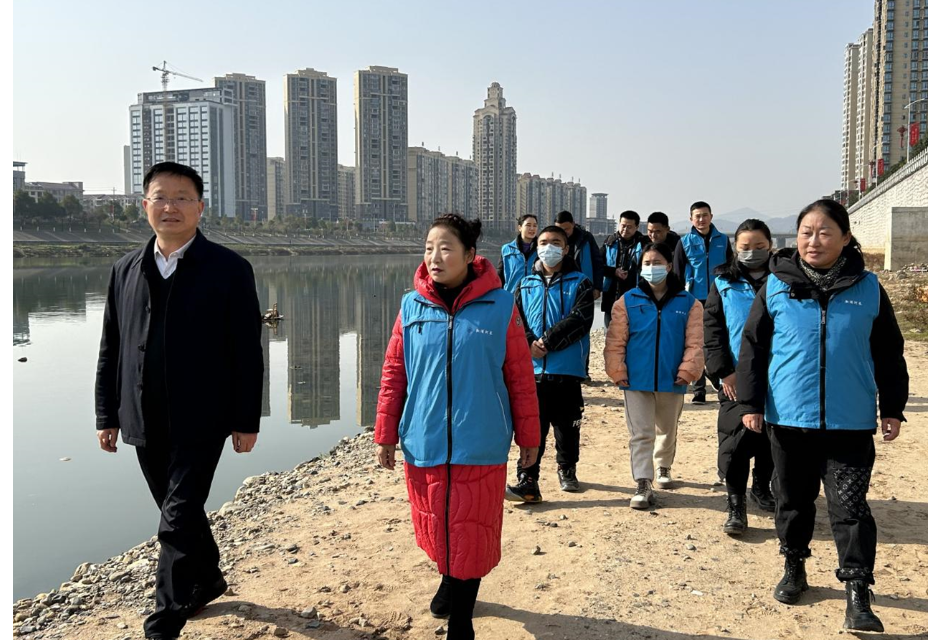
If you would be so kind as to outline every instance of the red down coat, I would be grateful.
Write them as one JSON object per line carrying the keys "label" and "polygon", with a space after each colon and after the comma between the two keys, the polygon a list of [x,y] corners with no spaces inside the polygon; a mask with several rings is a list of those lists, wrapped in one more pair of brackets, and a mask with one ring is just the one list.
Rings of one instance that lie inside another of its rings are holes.
{"label": "red down coat", "polygon": [[[404,463],[405,474],[417,543],[438,566],[440,572],[459,579],[482,578],[498,564],[501,554],[501,535],[507,464],[487,465],[468,465],[446,464],[424,467]],[[538,447],[540,437],[539,414],[531,355],[518,310],[514,308],[506,333],[506,355],[502,371],[510,402],[515,443],[521,447]],[[386,353],[379,395],[374,439],[377,444],[397,444],[408,384],[404,358],[401,318],[399,313]],[[471,265],[477,277],[466,286],[454,303],[455,311],[471,300],[502,286],[492,263],[479,255]],[[414,287],[421,295],[444,306],[434,287],[426,266],[422,263],[415,274]],[[472,398],[471,403],[493,402],[492,398]],[[450,510],[447,514],[448,493]]]}

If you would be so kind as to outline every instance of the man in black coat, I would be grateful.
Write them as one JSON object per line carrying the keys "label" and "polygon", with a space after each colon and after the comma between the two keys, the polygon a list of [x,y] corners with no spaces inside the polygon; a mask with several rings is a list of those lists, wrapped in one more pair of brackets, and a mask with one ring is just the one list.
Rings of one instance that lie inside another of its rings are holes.
{"label": "man in black coat", "polygon": [[118,433],[126,444],[135,446],[139,463],[152,495],[161,511],[158,535],[161,547],[156,576],[156,608],[144,623],[145,637],[157,640],[177,638],[186,620],[228,589],[219,567],[219,552],[206,517],[205,504],[224,443],[230,434],[235,452],[247,453],[254,447],[259,429],[263,375],[260,312],[252,268],[247,261],[228,249],[207,240],[197,228],[204,208],[202,179],[192,168],[166,161],[153,166],[145,176],[143,207],[156,235],[143,246],[117,260],[111,270],[96,377],[96,411],[99,444],[104,451],[116,452]]}
{"label": "man in black coat", "polygon": [[639,214],[628,209],[620,214],[617,232],[608,236],[604,243],[603,256],[605,260],[604,275],[606,289],[603,293],[601,309],[604,313],[605,328],[609,326],[611,319],[611,311],[615,302],[627,291],[639,286],[640,254],[645,246],[650,243],[649,239],[638,231],[640,220]]}

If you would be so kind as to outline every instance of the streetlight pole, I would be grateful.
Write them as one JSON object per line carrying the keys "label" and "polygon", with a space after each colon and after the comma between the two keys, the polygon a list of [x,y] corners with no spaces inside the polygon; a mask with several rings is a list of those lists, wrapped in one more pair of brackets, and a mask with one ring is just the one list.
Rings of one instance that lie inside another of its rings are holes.
{"label": "streetlight pole", "polygon": [[[911,123],[910,113],[909,108],[913,105],[920,102],[926,101],[926,97],[921,99],[915,100],[907,104],[903,109],[907,111],[907,115],[908,127]],[[906,154],[906,163],[909,162],[910,146],[910,136],[908,136],[906,144],[907,153]]]}

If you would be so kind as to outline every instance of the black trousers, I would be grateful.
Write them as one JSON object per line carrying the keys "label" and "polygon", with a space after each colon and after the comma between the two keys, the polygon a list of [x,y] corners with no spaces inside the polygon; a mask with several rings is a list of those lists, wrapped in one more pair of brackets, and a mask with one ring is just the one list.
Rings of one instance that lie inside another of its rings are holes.
{"label": "black trousers", "polygon": [[540,476],[540,464],[545,451],[549,429],[553,426],[557,465],[565,468],[576,465],[579,460],[581,420],[584,404],[580,380],[572,377],[558,377],[540,381],[536,383],[539,405],[541,434],[539,451],[536,463],[531,467],[524,469],[517,465],[517,474],[524,473],[537,481]]}
{"label": "black trousers", "polygon": [[186,621],[179,614],[180,608],[190,602],[196,584],[208,585],[222,576],[219,566],[220,554],[209,525],[205,509],[205,505],[225,441],[220,439],[204,443],[188,443],[184,446],[169,443],[166,437],[150,437],[153,433],[148,431],[148,445],[137,449],[138,461],[152,495],[160,511],[158,534],[160,550],[156,573],[156,608],[144,623],[145,633],[159,633],[172,637],[179,634]]}
{"label": "black trousers", "polygon": [[872,584],[877,540],[877,529],[867,501],[867,495],[875,454],[872,432],[803,430],[769,425],[771,449],[776,471],[775,486],[777,505],[775,522],[782,553],[794,557],[810,556],[809,544],[812,539],[816,512],[815,501],[819,494],[821,482],[825,491],[831,529],[838,553],[839,565],[836,575],[840,581],[860,579]]}
{"label": "black trousers", "polygon": [[754,458],[754,470],[752,483],[767,485],[771,479],[774,467],[767,430],[757,433],[744,428],[742,419],[743,413],[739,404],[725,396],[722,390],[718,394],[720,403],[717,427],[718,431],[718,469],[726,483],[729,495],[745,495],[750,468],[750,460]]}

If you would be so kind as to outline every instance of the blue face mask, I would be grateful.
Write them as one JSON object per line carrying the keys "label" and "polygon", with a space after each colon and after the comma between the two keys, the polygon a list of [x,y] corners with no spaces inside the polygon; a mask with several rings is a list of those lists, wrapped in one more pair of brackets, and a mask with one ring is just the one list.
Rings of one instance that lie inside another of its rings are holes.
{"label": "blue face mask", "polygon": [[641,277],[653,285],[658,284],[665,280],[668,274],[667,266],[663,265],[651,265],[647,266],[643,266],[640,273]]}
{"label": "blue face mask", "polygon": [[550,268],[554,268],[563,259],[563,252],[561,248],[554,245],[549,244],[547,245],[540,245],[537,250],[540,261]]}

